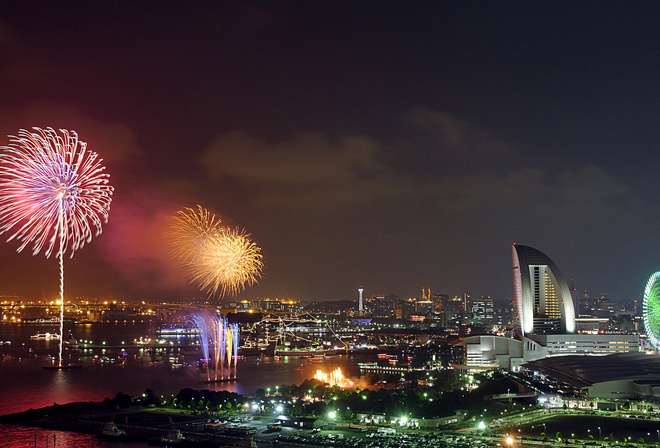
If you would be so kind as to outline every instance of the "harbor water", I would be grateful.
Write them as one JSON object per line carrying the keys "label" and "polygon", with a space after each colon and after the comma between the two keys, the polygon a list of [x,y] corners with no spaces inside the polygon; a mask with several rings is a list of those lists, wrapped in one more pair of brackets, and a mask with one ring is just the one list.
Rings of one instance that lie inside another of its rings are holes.
{"label": "harbor water", "polygon": [[[58,332],[54,325],[0,325],[0,416],[57,404],[86,401],[101,401],[107,397],[112,398],[119,392],[135,396],[149,389],[164,398],[170,398],[184,388],[232,391],[241,394],[252,394],[259,388],[266,388],[284,384],[301,384],[305,379],[313,378],[317,369],[330,371],[340,367],[347,376],[358,376],[356,361],[349,355],[333,356],[318,364],[296,357],[249,357],[237,360],[237,381],[206,384],[207,372],[198,365],[199,353],[190,346],[190,341],[171,339],[167,348],[154,350],[136,345],[134,340],[155,338],[155,328],[145,324],[99,324],[65,325],[65,334],[71,333],[80,344],[82,349],[64,351],[64,362],[82,363],[82,368],[66,370],[49,370],[41,368],[58,358],[59,343],[58,339],[30,339],[33,335]],[[0,447],[20,446],[33,447],[56,446],[102,447],[113,446],[141,446],[135,443],[127,444],[103,441],[93,436],[1,425]],[[85,343],[92,348],[84,348]]]}

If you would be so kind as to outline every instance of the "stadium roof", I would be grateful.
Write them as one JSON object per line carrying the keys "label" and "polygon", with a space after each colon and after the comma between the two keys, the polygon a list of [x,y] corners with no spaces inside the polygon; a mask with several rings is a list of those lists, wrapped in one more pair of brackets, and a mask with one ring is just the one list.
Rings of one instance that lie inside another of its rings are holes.
{"label": "stadium roof", "polygon": [[660,355],[647,355],[639,353],[618,353],[605,356],[574,355],[550,357],[527,363],[522,367],[537,371],[578,388],[588,387],[596,383],[626,379],[641,381],[645,380],[656,381],[660,380]]}

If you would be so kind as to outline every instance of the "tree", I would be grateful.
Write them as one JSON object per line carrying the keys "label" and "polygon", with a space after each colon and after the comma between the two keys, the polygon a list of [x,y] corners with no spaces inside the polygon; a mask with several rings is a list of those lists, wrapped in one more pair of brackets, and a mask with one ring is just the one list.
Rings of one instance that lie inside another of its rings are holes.
{"label": "tree", "polygon": [[142,402],[147,405],[158,405],[160,404],[160,400],[152,389],[146,389],[144,393],[143,394]]}
{"label": "tree", "polygon": [[130,396],[126,394],[125,394],[120,391],[120,392],[117,393],[115,397],[112,401],[113,406],[120,408],[124,407],[128,407],[132,405],[132,400]]}

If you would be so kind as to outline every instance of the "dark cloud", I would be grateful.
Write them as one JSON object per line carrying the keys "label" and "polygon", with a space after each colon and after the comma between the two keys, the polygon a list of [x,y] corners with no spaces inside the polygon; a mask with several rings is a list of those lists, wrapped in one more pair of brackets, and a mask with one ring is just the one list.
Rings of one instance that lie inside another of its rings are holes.
{"label": "dark cloud", "polygon": [[[88,148],[101,156],[107,164],[122,165],[134,162],[143,152],[136,140],[136,133],[126,125],[120,122],[102,122],[94,119],[74,107],[63,103],[39,102],[19,108],[0,108],[0,136],[15,135],[19,129],[30,129],[34,127],[75,130],[78,134],[80,140],[88,143]],[[4,136],[2,142],[6,141]]]}
{"label": "dark cloud", "polygon": [[398,194],[396,182],[391,171],[379,158],[379,146],[374,140],[367,137],[344,137],[332,140],[318,133],[305,133],[288,140],[270,143],[259,138],[241,133],[233,133],[218,138],[199,160],[209,179],[221,179],[226,176],[233,178],[244,184],[259,185],[259,192],[254,205],[273,207],[333,207],[341,205],[367,202],[376,198]]}
{"label": "dark cloud", "polygon": [[471,168],[479,167],[505,158],[511,158],[518,154],[512,144],[497,140],[494,136],[487,132],[479,129],[467,121],[457,118],[446,112],[441,112],[423,109],[415,109],[406,114],[406,121],[421,132],[419,136],[419,143],[432,144],[438,155],[450,161],[457,161],[470,163]]}

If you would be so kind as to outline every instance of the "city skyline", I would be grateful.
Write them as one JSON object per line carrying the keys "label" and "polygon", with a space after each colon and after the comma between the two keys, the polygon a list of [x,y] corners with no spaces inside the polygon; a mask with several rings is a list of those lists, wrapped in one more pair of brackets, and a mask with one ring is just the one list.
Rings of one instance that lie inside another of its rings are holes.
{"label": "city skyline", "polygon": [[[554,4],[420,2],[416,4],[351,2],[274,4],[256,1],[190,5],[96,4],[2,3],[0,11],[0,146],[24,127],[75,129],[91,150],[100,153],[116,187],[110,218],[102,235],[67,263],[67,296],[166,299],[201,295],[169,261],[161,238],[168,217],[183,207],[202,206],[221,216],[225,224],[246,229],[263,252],[263,278],[236,298],[275,297],[308,300],[356,299],[359,284],[367,295],[395,293],[401,297],[415,297],[423,287],[452,295],[464,292],[504,300],[512,297],[509,246],[514,242],[538,248],[552,258],[577,288],[597,297],[604,292],[616,300],[640,298],[647,276],[658,270],[660,240],[653,225],[660,215],[655,193],[660,186],[654,171],[660,134],[655,123],[659,111],[655,84],[660,68],[652,56],[660,41],[654,21],[659,6],[561,2]],[[3,239],[0,245],[0,292],[37,298],[57,291],[57,268],[43,258],[21,253]]]}

